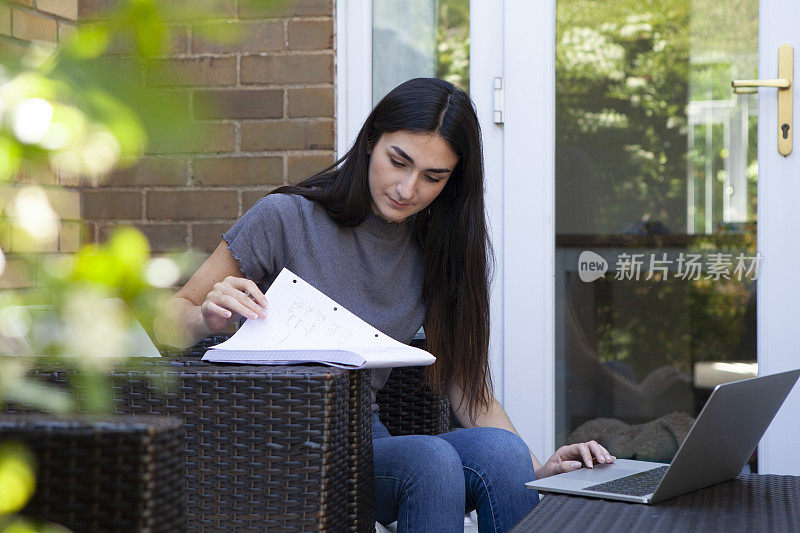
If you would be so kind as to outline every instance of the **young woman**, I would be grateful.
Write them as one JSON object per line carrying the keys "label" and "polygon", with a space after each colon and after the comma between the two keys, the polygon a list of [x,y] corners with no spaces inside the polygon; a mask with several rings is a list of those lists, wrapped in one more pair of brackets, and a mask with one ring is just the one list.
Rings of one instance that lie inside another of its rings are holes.
{"label": "young woman", "polygon": [[398,531],[463,531],[464,510],[477,509],[480,531],[507,531],[538,503],[537,493],[524,487],[524,482],[598,463],[613,462],[614,458],[595,441],[562,447],[543,466],[526,446],[493,394],[488,362],[489,322],[489,246],[484,212],[483,161],[478,119],[468,95],[446,81],[418,77],[396,87],[373,108],[350,151],[333,165],[295,186],[282,186],[260,200],[226,233],[217,249],[166,306],[155,326],[160,341],[185,347],[243,317],[265,317],[269,310],[264,292],[285,266],[376,328],[407,344],[423,325],[429,350],[438,360],[425,371],[432,389],[446,392],[463,429],[436,436],[391,436],[380,420],[374,393],[386,383],[390,369],[371,371],[375,476],[376,516],[382,524],[398,521]]}

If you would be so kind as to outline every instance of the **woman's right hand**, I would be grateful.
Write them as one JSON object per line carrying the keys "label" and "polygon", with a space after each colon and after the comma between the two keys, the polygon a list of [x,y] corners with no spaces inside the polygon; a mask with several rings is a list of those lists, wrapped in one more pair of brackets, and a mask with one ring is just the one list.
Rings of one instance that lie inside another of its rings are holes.
{"label": "woman's right hand", "polygon": [[253,319],[259,318],[266,318],[267,299],[255,283],[251,280],[244,278],[229,276],[222,281],[215,283],[212,290],[208,293],[201,307],[202,318],[211,333],[216,333],[224,329],[233,319],[237,319],[241,316]]}

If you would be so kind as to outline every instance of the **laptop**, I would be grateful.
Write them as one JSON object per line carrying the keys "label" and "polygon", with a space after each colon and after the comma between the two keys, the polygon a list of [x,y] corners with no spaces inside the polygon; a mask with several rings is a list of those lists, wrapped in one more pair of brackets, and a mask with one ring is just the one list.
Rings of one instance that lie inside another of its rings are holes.
{"label": "laptop", "polygon": [[528,488],[546,492],[561,493],[621,501],[651,504],[732,479],[740,473],[761,438],[800,376],[800,369],[723,384],[716,387],[669,465],[653,462],[619,459],[610,464],[595,464],[593,469],[585,468],[526,483]]}
{"label": "laptop", "polygon": [[[54,343],[64,342],[66,325],[54,305],[30,305],[28,306],[11,306],[4,309],[6,327],[0,333],[0,356],[30,356],[41,353],[40,349]],[[113,313],[117,319],[114,323],[123,328],[123,335],[116,337],[114,342],[108,339],[101,352],[103,357],[125,358],[130,357],[161,357],[160,352],[144,328],[122,298],[103,298],[101,308],[85,310],[91,321],[93,315],[99,324],[103,314]]]}

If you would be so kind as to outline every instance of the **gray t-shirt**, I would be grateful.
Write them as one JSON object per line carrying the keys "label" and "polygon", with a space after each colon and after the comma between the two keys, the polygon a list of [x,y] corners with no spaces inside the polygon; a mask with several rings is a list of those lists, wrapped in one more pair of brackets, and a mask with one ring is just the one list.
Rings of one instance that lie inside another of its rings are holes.
{"label": "gray t-shirt", "polygon": [[[284,266],[372,326],[401,342],[408,344],[422,325],[425,311],[422,296],[424,265],[423,258],[413,238],[413,222],[389,223],[372,212],[361,226],[348,228],[339,226],[327,213],[324,207],[299,195],[271,194],[261,199],[240,218],[223,237],[244,275],[265,292]],[[372,369],[370,382],[372,409],[376,411],[375,393],[384,386],[391,369]]]}

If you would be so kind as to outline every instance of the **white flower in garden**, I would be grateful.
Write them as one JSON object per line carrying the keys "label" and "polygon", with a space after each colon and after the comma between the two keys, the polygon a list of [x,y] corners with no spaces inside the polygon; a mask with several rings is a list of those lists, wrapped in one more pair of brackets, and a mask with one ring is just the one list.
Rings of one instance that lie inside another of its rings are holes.
{"label": "white flower in garden", "polygon": [[624,26],[619,29],[619,33],[621,37],[629,39],[636,37],[638,38],[645,37],[652,31],[652,25],[645,23],[637,23],[635,24],[629,24]]}
{"label": "white flower in garden", "polygon": [[567,30],[562,37],[558,50],[563,67],[578,74],[593,77],[604,77],[614,79],[621,79],[625,52],[623,47],[611,41],[603,34],[591,28],[583,27],[575,27]]}
{"label": "white flower in garden", "polygon": [[638,77],[628,77],[626,80],[626,85],[628,88],[635,89],[647,86],[647,82],[644,78]]}

